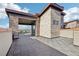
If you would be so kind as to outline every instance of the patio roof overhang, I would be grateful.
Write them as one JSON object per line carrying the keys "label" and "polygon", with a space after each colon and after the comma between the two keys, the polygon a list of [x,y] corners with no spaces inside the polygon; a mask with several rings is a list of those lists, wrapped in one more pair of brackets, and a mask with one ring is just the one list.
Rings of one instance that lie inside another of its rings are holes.
{"label": "patio roof overhang", "polygon": [[23,11],[18,11],[10,9],[5,8],[7,9],[5,9],[8,16],[10,15],[8,14],[12,14],[17,15],[14,17],[19,16],[18,18],[19,22],[18,23],[22,25],[34,25],[36,20],[37,20],[37,16],[29,13],[21,12]]}
{"label": "patio roof overhang", "polygon": [[37,18],[37,16],[30,13],[28,13],[24,12],[11,9],[5,8],[5,10],[8,16],[9,14],[9,13],[18,15],[31,17],[33,18]]}
{"label": "patio roof overhang", "polygon": [[[65,13],[63,12],[62,12],[64,9],[65,8],[55,3],[49,3],[42,11],[42,12],[34,15],[29,13],[27,13],[20,11],[9,9],[6,8],[5,10],[8,16],[10,15],[8,14],[14,14],[19,15],[23,17],[27,17],[32,18],[31,20],[26,18],[19,18],[20,22],[19,20],[19,24],[29,24],[27,25],[31,24],[34,24],[35,21],[36,19],[37,21],[37,17],[38,18],[44,14],[49,8],[50,7],[55,9],[59,11],[61,11],[61,16],[62,14],[64,17]],[[35,20],[33,20],[34,18]]]}
{"label": "patio roof overhang", "polygon": [[19,24],[22,25],[35,25],[35,21],[37,20],[31,20],[20,18],[19,19]]}

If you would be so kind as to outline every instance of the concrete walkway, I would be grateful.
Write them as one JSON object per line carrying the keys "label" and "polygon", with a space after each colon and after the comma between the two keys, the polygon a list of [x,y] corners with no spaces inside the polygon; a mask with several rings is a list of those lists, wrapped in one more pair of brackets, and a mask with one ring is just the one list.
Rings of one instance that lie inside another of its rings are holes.
{"label": "concrete walkway", "polygon": [[61,37],[50,39],[42,37],[32,37],[32,39],[34,39],[38,40],[47,45],[65,54],[69,56],[79,56],[79,47],[74,45],[73,44],[73,39],[62,37]]}
{"label": "concrete walkway", "polygon": [[12,45],[7,55],[8,56],[66,56],[66,55],[60,52],[55,49],[48,46],[35,39],[31,39],[30,37],[32,36],[26,35],[21,35],[20,34],[19,39],[13,41]]}

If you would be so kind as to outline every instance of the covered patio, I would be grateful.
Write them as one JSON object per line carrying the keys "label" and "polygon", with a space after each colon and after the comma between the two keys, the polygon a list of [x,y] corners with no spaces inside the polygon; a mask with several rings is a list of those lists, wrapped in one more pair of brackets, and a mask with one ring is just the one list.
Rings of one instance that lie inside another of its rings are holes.
{"label": "covered patio", "polygon": [[[18,35],[19,32],[18,25],[30,25],[31,27],[31,35],[36,36],[38,35],[38,29],[39,31],[38,26],[39,28],[38,22],[39,20],[36,15],[33,15],[29,13],[26,13],[19,11],[8,9],[6,9],[7,15],[8,13],[9,21],[9,28],[13,29],[12,30],[13,36],[13,38],[20,38],[18,37],[19,33]],[[35,30],[34,28],[35,26]]]}
{"label": "covered patio", "polygon": [[31,20],[20,18],[19,19],[19,24],[22,25],[27,25],[25,26],[30,25],[31,26],[30,30],[31,28],[31,35],[34,36],[35,36],[35,23],[36,21],[35,20]]}

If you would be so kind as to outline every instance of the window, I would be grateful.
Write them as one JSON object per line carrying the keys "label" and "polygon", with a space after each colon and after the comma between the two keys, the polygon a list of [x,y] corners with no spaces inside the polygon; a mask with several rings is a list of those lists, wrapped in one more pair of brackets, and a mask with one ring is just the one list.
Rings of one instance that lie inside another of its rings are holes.
{"label": "window", "polygon": [[56,25],[60,24],[59,23],[59,21],[56,21]]}
{"label": "window", "polygon": [[55,20],[53,20],[53,24],[56,25],[60,24],[59,23],[59,21]]}

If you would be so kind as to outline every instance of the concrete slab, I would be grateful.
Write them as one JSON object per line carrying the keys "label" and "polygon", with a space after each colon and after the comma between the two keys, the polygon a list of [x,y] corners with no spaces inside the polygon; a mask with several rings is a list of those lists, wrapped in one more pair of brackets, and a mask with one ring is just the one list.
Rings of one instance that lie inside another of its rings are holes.
{"label": "concrete slab", "polygon": [[12,44],[12,45],[7,55],[8,56],[67,56],[65,54],[60,52],[55,49],[50,47],[47,45],[46,45],[35,39],[32,39],[30,35],[21,35],[20,34],[19,39],[15,40],[14,41]]}
{"label": "concrete slab", "polygon": [[49,46],[56,49],[57,50],[67,55],[72,56],[79,56],[79,47],[78,46],[74,46],[73,43],[73,39],[62,37],[61,37],[50,39],[42,37],[32,37],[32,39],[36,39]]}

